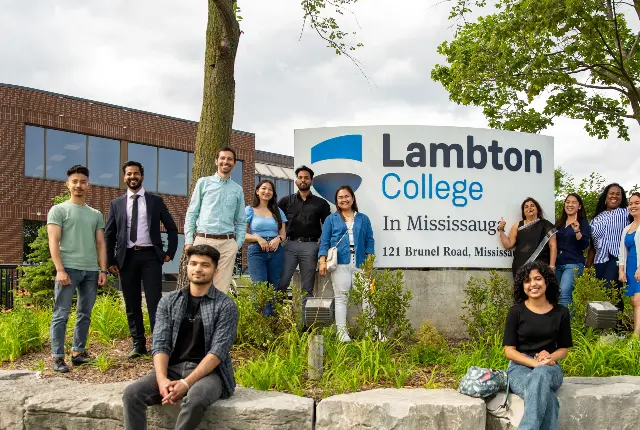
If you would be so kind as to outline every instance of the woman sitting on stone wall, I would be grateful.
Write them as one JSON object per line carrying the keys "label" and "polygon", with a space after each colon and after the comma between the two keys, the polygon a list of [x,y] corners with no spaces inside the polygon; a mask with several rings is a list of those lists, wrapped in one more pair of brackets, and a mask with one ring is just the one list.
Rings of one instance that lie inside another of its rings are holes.
{"label": "woman sitting on stone wall", "polygon": [[567,356],[569,347],[573,346],[570,324],[570,315],[567,308],[558,304],[559,294],[559,286],[553,271],[544,263],[534,261],[526,264],[519,269],[516,275],[514,285],[514,297],[516,304],[509,309],[505,325],[503,342],[505,355],[510,361],[507,372],[511,391],[524,399],[524,414],[518,430],[558,430],[558,420],[559,404],[556,393],[563,381],[563,371],[557,363]]}

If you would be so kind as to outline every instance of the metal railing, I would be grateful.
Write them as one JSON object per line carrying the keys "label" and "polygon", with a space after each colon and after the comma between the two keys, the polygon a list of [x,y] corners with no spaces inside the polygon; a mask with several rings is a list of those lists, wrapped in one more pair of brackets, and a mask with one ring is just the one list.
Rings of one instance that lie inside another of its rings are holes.
{"label": "metal railing", "polygon": [[18,280],[21,275],[21,271],[18,270],[18,265],[14,264],[0,264],[0,311],[13,308],[14,294],[18,287]]}

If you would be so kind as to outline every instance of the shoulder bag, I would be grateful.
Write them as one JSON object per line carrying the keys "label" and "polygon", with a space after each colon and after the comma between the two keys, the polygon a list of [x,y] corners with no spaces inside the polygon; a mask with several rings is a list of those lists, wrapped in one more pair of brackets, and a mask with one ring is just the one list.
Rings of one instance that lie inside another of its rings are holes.
{"label": "shoulder bag", "polygon": [[348,229],[346,230],[335,246],[328,249],[326,261],[326,268],[327,272],[333,272],[337,267],[337,256],[338,252],[337,247],[341,241],[345,236],[348,232]]}

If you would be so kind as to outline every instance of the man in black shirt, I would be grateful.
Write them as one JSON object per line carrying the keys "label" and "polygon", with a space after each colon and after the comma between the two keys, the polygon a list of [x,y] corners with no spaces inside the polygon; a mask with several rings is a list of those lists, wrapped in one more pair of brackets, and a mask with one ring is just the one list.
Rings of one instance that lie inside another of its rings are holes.
{"label": "man in black shirt", "polygon": [[287,240],[284,244],[285,255],[283,269],[278,287],[279,291],[286,291],[291,281],[295,269],[299,264],[302,289],[305,294],[302,301],[303,317],[307,297],[313,296],[313,291],[318,257],[319,241],[324,221],[330,214],[330,207],[326,200],[318,196],[313,195],[310,190],[313,180],[314,173],[308,166],[302,166],[296,169],[296,182],[299,192],[281,198],[278,205],[287,217]]}
{"label": "man in black shirt", "polygon": [[231,397],[236,387],[230,352],[236,334],[238,319],[238,310],[233,300],[213,286],[213,279],[220,256],[220,252],[208,245],[202,244],[189,247],[185,252],[188,258],[187,275],[190,282],[188,287],[165,295],[159,302],[153,336],[152,351],[155,371],[128,386],[123,394],[124,412],[124,429],[129,430],[147,429],[146,409],[149,405],[175,404],[182,399],[181,410],[174,429],[187,430],[196,429],[202,420],[206,408],[219,399]]}

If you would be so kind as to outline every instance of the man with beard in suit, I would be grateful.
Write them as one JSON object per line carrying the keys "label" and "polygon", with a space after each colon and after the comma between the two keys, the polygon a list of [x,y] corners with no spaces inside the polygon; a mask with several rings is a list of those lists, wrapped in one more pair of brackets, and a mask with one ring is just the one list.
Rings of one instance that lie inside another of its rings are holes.
{"label": "man with beard in suit", "polygon": [[[122,168],[124,179],[128,189],[125,194],[111,201],[105,232],[110,273],[119,274],[125,304],[129,328],[133,341],[133,348],[128,358],[135,358],[147,354],[145,332],[142,310],[141,281],[144,288],[152,333],[153,332],[158,304],[162,296],[162,264],[172,260],[177,249],[177,227],[162,198],[146,191],[142,186],[144,179],[144,168],[138,161],[127,161]],[[168,245],[166,253],[163,248],[160,229],[160,222],[164,226],[168,236]]]}

